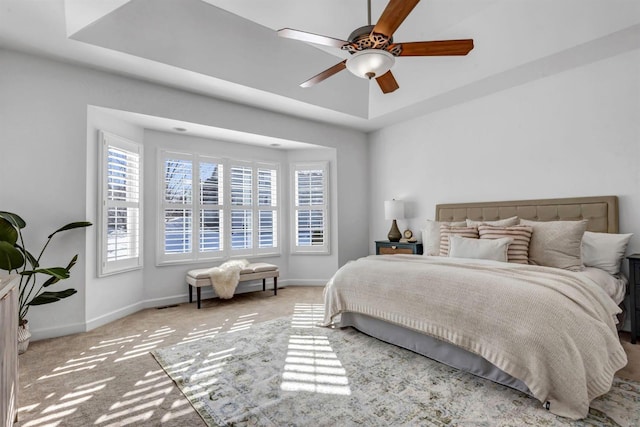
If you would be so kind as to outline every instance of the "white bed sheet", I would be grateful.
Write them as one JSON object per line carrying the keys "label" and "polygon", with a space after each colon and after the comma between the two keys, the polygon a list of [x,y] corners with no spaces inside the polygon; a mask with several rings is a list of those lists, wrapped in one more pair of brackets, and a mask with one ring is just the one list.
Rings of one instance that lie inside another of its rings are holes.
{"label": "white bed sheet", "polygon": [[598,268],[586,267],[582,272],[576,272],[576,274],[585,276],[589,278],[597,284],[619,305],[625,298],[628,280],[624,275],[620,274],[614,276],[605,271]]}

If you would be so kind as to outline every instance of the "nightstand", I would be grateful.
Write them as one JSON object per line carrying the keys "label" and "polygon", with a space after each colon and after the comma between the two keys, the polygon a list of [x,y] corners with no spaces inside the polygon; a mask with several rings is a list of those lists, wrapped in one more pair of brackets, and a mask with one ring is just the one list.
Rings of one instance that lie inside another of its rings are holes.
{"label": "nightstand", "polygon": [[417,243],[391,242],[387,240],[382,241],[376,241],[376,255],[382,255],[405,254],[415,254],[419,255],[423,254],[423,247],[422,243]]}
{"label": "nightstand", "polygon": [[629,282],[630,300],[629,298],[630,305],[631,335],[631,343],[635,345],[638,335],[638,331],[640,316],[640,254],[635,254],[627,257],[629,264]]}

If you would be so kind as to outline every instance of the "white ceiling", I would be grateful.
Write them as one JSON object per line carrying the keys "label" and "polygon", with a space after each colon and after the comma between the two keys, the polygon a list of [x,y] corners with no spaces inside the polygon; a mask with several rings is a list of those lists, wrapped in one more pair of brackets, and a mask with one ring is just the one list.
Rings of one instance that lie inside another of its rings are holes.
{"label": "white ceiling", "polygon": [[[0,46],[36,53],[196,92],[298,116],[369,131],[444,108],[640,47],[640,0],[422,0],[394,35],[395,42],[410,41],[474,38],[475,47],[466,57],[399,57],[392,70],[401,88],[390,94],[382,94],[376,83],[357,78],[346,70],[309,89],[299,88],[299,83],[342,60],[344,53],[338,49],[324,48],[277,37],[275,30],[287,27],[344,39],[356,28],[366,24],[366,0],[3,0],[0,4]],[[372,0],[372,19],[374,23],[386,5],[387,0]]]}

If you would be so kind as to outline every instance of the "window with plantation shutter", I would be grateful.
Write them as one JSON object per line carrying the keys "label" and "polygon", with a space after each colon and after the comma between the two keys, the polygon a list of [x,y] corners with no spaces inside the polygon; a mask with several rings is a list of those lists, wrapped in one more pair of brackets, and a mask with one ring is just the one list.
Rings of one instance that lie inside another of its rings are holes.
{"label": "window with plantation shutter", "polygon": [[278,249],[278,222],[279,214],[278,191],[278,170],[274,166],[264,165],[258,165],[257,170],[257,222],[258,232],[257,253],[271,253]]}
{"label": "window with plantation shutter", "polygon": [[292,232],[292,253],[329,253],[328,212],[328,163],[324,163],[294,164],[292,168],[292,211],[293,215]]}
{"label": "window with plantation shutter", "polygon": [[99,253],[99,261],[98,274],[102,276],[142,267],[141,211],[142,189],[141,183],[142,171],[142,146],[134,142],[106,132],[101,131],[99,137],[101,144],[101,182],[100,189],[101,199]]}
{"label": "window with plantation shutter", "polygon": [[194,213],[193,202],[193,159],[188,155],[181,155],[177,153],[171,153],[163,161],[162,223],[163,233],[164,254],[173,255],[175,259],[190,259],[193,252]]}
{"label": "window with plantation shutter", "polygon": [[248,166],[244,166],[232,165],[230,169],[231,215],[231,249],[233,254],[250,253],[253,248],[253,210],[252,206],[253,184],[253,169]]}
{"label": "window with plantation shutter", "polygon": [[225,160],[196,154],[161,151],[162,183],[161,188],[162,202],[161,233],[158,254],[159,264],[229,258],[235,256],[252,256],[278,253],[278,236],[277,165]]}
{"label": "window with plantation shutter", "polygon": [[199,187],[200,201],[199,232],[199,251],[202,253],[218,255],[222,253],[224,249],[224,241],[223,237],[224,229],[224,199],[223,186],[224,180],[223,176],[224,168],[222,163],[218,160],[207,158],[202,158],[199,164]]}

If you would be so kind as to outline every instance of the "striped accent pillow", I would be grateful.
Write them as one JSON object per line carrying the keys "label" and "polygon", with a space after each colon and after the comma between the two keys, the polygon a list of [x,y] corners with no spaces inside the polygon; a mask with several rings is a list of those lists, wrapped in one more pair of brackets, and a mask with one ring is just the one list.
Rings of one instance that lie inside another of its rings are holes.
{"label": "striped accent pillow", "polygon": [[471,238],[475,239],[479,238],[478,229],[476,226],[467,227],[463,226],[458,227],[456,226],[451,226],[447,224],[442,224],[440,227],[440,256],[449,257],[449,245],[450,247],[449,236],[454,235],[461,237]]}
{"label": "striped accent pillow", "polygon": [[529,246],[533,230],[532,226],[520,225],[504,227],[483,224],[478,226],[478,230],[480,239],[496,239],[508,237],[514,240],[509,246],[507,254],[508,262],[524,264],[528,264],[529,250]]}

